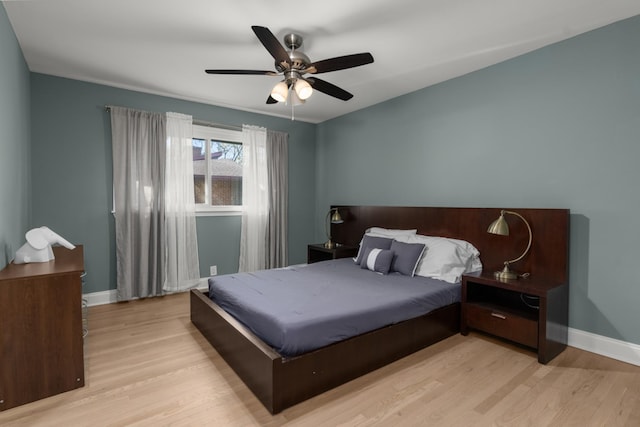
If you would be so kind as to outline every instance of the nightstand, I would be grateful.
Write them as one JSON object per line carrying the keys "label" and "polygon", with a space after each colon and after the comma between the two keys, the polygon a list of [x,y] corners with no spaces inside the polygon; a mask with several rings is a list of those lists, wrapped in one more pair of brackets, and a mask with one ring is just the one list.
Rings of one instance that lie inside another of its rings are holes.
{"label": "nightstand", "polygon": [[327,248],[322,244],[310,244],[308,247],[308,252],[307,261],[309,264],[321,261],[350,257],[356,257],[359,247],[343,245],[337,245],[333,248]]}
{"label": "nightstand", "polygon": [[563,284],[543,279],[529,278],[502,281],[494,278],[493,274],[486,273],[475,275],[462,275],[461,323],[461,333],[466,336],[470,329],[482,331],[523,345],[537,351],[539,363],[546,364],[566,348],[568,331],[568,284]]}

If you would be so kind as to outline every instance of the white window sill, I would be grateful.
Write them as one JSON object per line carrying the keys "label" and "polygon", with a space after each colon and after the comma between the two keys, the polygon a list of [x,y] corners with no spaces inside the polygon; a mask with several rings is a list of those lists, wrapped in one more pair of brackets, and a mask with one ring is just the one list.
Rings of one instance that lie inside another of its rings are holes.
{"label": "white window sill", "polygon": [[242,216],[242,206],[219,206],[215,207],[207,206],[208,207],[196,206],[196,217],[219,216]]}

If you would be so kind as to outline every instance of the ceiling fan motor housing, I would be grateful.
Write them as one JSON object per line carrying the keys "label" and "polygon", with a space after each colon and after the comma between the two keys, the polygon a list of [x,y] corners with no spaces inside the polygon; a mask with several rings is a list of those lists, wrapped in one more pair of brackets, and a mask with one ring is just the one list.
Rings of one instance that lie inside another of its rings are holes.
{"label": "ceiling fan motor housing", "polygon": [[[291,63],[291,69],[298,70],[304,70],[308,68],[311,63],[309,57],[302,52],[297,50],[302,46],[303,40],[302,36],[294,33],[286,34],[283,40],[284,40],[285,45],[290,49],[288,53]],[[275,61],[275,67],[278,72],[284,72],[285,68],[277,61]]]}

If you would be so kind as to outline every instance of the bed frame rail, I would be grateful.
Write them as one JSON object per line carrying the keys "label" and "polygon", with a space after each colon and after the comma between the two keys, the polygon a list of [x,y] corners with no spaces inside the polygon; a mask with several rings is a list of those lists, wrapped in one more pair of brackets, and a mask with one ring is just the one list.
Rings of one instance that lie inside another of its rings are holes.
{"label": "bed frame rail", "polygon": [[208,294],[195,290],[191,290],[191,321],[200,331],[269,411],[274,414],[293,405],[379,368],[459,332],[460,307],[458,303],[439,309],[420,317],[389,326],[292,358],[283,358],[246,328],[208,298]]}
{"label": "bed frame rail", "polygon": [[277,366],[281,361],[281,356],[272,349],[234,318],[208,298],[208,293],[203,293],[197,290],[190,291],[191,321],[265,406],[271,411],[274,406],[273,398],[274,392],[274,379],[272,373],[277,371]]}

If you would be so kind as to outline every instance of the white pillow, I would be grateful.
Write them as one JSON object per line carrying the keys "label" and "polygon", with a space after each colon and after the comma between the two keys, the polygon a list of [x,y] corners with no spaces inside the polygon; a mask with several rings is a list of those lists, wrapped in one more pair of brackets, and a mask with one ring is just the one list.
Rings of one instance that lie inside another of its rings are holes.
{"label": "white pillow", "polygon": [[383,237],[394,238],[404,236],[416,235],[418,229],[389,229],[378,227],[369,227],[365,232],[365,234],[372,235],[378,237]]}
{"label": "white pillow", "polygon": [[480,253],[472,244],[463,240],[440,237],[419,235],[407,236],[396,239],[409,243],[422,243],[426,245],[426,249],[416,269],[415,274],[421,276],[434,278],[446,281],[451,283],[455,283],[460,281],[462,274],[482,270],[482,264],[479,257]]}

